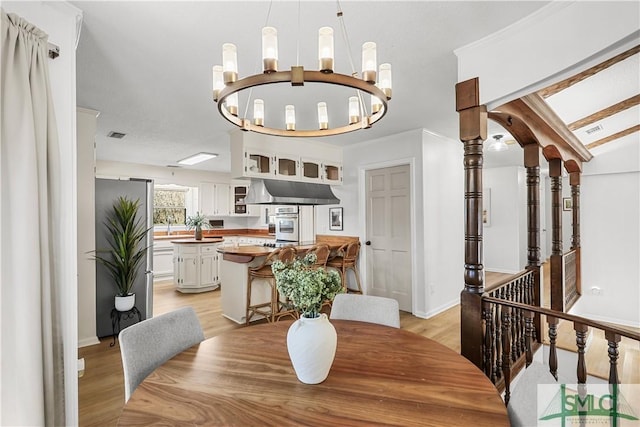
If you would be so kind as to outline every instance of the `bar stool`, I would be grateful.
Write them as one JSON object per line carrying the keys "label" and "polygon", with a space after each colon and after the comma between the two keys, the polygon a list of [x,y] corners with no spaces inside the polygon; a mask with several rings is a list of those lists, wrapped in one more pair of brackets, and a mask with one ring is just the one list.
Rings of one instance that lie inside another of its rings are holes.
{"label": "bar stool", "polygon": [[[277,321],[284,317],[290,316],[295,319],[299,319],[299,314],[296,309],[288,305],[288,300],[283,301],[278,291],[276,282],[274,277],[274,283],[276,302],[276,313],[273,320]],[[293,246],[286,246],[281,249],[278,259],[286,264],[294,261],[297,255],[297,249]]]}
{"label": "bar stool", "polygon": [[326,267],[326,266],[331,250],[328,244],[319,244],[314,246],[313,246],[308,250],[307,254],[312,253],[316,253],[316,260],[314,264],[313,263],[313,268]]}
{"label": "bar stool", "polygon": [[[290,262],[296,257],[296,251],[294,247],[277,248],[267,256],[259,266],[248,268],[247,290],[246,303],[246,316],[245,325],[249,324],[254,315],[258,314],[264,316],[268,322],[274,322],[276,318],[285,315],[281,308],[279,294],[277,290],[275,278],[270,265],[277,259],[286,262]],[[254,304],[251,303],[252,291],[252,282],[256,279],[261,279],[266,281],[270,287],[270,301]]]}
{"label": "bar stool", "polygon": [[[340,247],[337,251],[343,255],[338,255],[328,260],[325,266],[337,269],[340,273],[343,286],[346,292],[357,293],[362,294],[362,291],[359,274],[357,267],[357,260],[360,248],[360,241],[355,241],[346,244]],[[346,278],[346,273],[349,269],[353,270],[356,279],[357,289],[352,289],[348,288]]]}

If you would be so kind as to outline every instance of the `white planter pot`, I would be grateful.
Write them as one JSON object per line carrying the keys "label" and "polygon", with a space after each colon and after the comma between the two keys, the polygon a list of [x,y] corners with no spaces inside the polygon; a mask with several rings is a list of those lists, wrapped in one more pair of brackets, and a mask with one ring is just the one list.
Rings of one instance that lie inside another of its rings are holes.
{"label": "white planter pot", "polygon": [[115,296],[115,306],[116,310],[121,311],[126,311],[130,310],[134,307],[135,303],[135,294],[130,294],[126,296]]}
{"label": "white planter pot", "polygon": [[298,379],[304,384],[317,384],[322,382],[327,378],[334,359],[337,343],[337,335],[334,327],[329,321],[326,314],[322,314],[318,318],[308,318],[302,317],[294,322],[288,330],[287,339],[288,352]]}

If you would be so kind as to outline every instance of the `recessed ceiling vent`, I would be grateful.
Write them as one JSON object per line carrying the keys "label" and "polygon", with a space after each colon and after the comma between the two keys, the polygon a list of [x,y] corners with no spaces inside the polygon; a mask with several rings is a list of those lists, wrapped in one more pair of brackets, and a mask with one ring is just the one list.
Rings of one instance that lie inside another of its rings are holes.
{"label": "recessed ceiling vent", "polygon": [[586,129],[585,131],[587,135],[590,135],[594,133],[599,132],[603,130],[603,128],[601,124],[599,124],[597,125]]}
{"label": "recessed ceiling vent", "polygon": [[107,136],[112,138],[121,139],[125,137],[127,135],[124,133],[112,131],[110,132],[109,132]]}

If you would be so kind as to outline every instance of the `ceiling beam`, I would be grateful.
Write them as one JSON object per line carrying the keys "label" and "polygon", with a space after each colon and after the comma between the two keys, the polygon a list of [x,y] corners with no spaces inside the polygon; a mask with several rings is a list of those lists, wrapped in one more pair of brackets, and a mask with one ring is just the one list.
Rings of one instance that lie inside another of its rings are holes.
{"label": "ceiling beam", "polygon": [[623,60],[640,52],[640,44],[610,59],[592,67],[576,75],[549,86],[537,92],[542,98],[547,98],[587,78],[592,76],[605,69]]}
{"label": "ceiling beam", "polygon": [[567,125],[570,131],[574,131],[581,128],[618,113],[632,107],[640,104],[640,95],[636,95],[625,100],[585,117]]}
{"label": "ceiling beam", "polygon": [[640,131],[640,124],[616,133],[609,136],[593,142],[587,145],[586,144],[586,148],[590,150],[594,148],[623,137],[632,133]]}

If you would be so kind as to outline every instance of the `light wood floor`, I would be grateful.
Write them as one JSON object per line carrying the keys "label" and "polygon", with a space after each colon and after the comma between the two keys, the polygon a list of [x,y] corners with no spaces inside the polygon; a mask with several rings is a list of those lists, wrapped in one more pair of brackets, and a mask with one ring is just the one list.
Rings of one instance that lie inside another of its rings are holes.
{"label": "light wood floor", "polygon": [[[79,358],[85,358],[85,374],[79,380],[79,408],[80,426],[115,426],[124,403],[124,388],[119,346],[110,347],[111,338],[104,338],[100,344],[79,349]],[[162,282],[155,285],[154,298],[154,316],[185,306],[193,306],[198,314],[206,339],[236,328],[244,327],[223,317],[220,304],[220,290],[198,294],[184,294],[177,292],[171,282]],[[401,311],[401,328],[435,340],[459,353],[460,349],[460,307],[457,305],[429,319],[421,319]],[[596,356],[590,356],[591,351],[587,352],[589,366],[608,366],[607,352],[600,349],[606,348],[606,342],[603,337],[594,336],[591,347],[598,348]],[[621,353],[625,352],[628,356],[622,359],[622,365],[631,367],[637,374],[640,363],[640,351],[636,343],[631,345],[629,350],[621,348]],[[509,275],[501,273],[486,272],[485,278],[486,286]],[[572,334],[572,329],[566,334]]]}
{"label": "light wood floor", "polygon": [[[124,403],[124,385],[119,346],[110,347],[111,337],[101,340],[100,344],[79,349],[79,358],[85,358],[85,373],[79,380],[79,406],[80,426],[115,426]],[[223,317],[220,304],[220,291],[216,291],[199,294],[184,294],[177,292],[171,282],[163,282],[155,284],[154,301],[154,316],[185,306],[193,306],[197,313],[207,339],[234,328],[245,327]],[[415,317],[408,313],[401,312],[401,328],[429,337],[460,353],[459,305],[427,320]]]}

